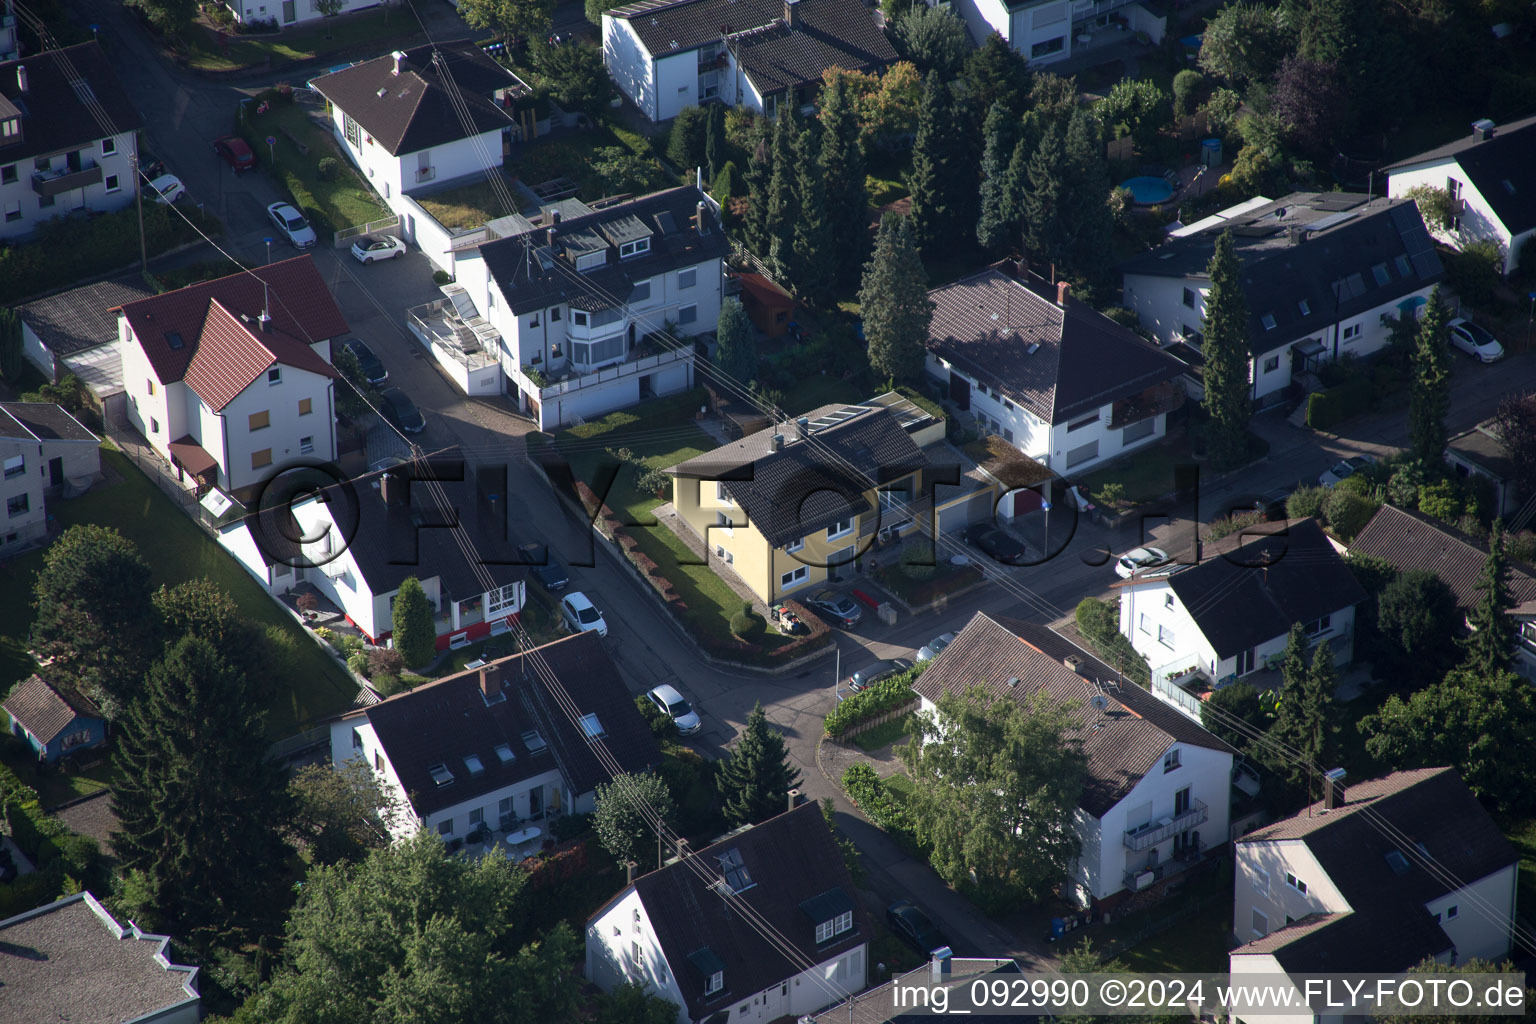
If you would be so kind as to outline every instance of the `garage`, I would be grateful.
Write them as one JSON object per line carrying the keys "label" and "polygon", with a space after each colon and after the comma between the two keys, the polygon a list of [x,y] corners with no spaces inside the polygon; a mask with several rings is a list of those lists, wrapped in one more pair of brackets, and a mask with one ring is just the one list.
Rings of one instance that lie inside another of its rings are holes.
{"label": "garage", "polygon": [[1040,510],[1045,502],[1040,492],[1030,488],[1020,488],[1005,493],[998,503],[998,515],[1000,519],[1009,519]]}
{"label": "garage", "polygon": [[956,499],[938,510],[938,529],[941,534],[957,532],[974,523],[990,521],[993,515],[994,491],[988,488],[973,492],[969,495]]}

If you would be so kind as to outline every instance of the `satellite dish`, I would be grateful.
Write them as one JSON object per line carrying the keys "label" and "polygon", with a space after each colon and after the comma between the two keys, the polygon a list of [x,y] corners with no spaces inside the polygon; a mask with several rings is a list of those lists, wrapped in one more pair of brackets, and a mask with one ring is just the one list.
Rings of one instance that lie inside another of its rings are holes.
{"label": "satellite dish", "polygon": [[1106,711],[1108,704],[1108,698],[1102,694],[1096,694],[1091,698],[1091,702],[1094,708],[1101,712]]}

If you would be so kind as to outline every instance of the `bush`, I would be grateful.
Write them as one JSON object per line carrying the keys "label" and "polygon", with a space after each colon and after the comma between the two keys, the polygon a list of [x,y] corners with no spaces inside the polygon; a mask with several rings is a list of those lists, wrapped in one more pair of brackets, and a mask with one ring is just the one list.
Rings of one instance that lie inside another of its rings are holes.
{"label": "bush", "polygon": [[399,676],[390,674],[379,674],[370,680],[371,685],[384,697],[389,697],[404,692],[407,688]]}
{"label": "bush", "polygon": [[1373,395],[1370,379],[1361,375],[1351,375],[1337,385],[1311,394],[1308,399],[1306,424],[1313,429],[1325,430],[1370,407]]}
{"label": "bush", "polygon": [[1095,598],[1084,598],[1077,607],[1074,616],[1079,633],[1088,641],[1100,658],[1132,680],[1143,686],[1150,684],[1150,669],[1146,660],[1119,630],[1118,602],[1108,603]]}
{"label": "bush", "polygon": [[592,815],[588,813],[568,814],[555,818],[551,826],[552,837],[558,842],[562,842],[582,836],[592,828]]}
{"label": "bush", "polygon": [[1366,497],[1372,496],[1375,486],[1366,472],[1357,472],[1335,485],[1335,489],[1342,489]]}
{"label": "bush", "polygon": [[762,619],[753,612],[751,604],[747,603],[743,608],[732,615],[730,621],[730,629],[733,635],[743,639],[747,639],[758,634],[764,624]]}
{"label": "bush", "polygon": [[364,677],[369,677],[373,675],[368,654],[363,651],[359,650],[351,653],[347,658],[347,666],[353,672]]}
{"label": "bush", "polygon": [[322,181],[330,182],[336,179],[340,171],[340,163],[333,157],[327,156],[322,158],[317,162],[316,173]]}
{"label": "bush", "polygon": [[851,800],[878,826],[884,830],[912,835],[915,825],[908,810],[893,799],[883,782],[867,762],[859,761],[849,767],[841,779],[843,788]]}
{"label": "bush", "polygon": [[1324,515],[1335,534],[1345,541],[1352,539],[1365,525],[1380,507],[1379,502],[1342,488],[1336,487],[1329,492],[1324,504]]}
{"label": "bush", "polygon": [[1504,252],[1498,243],[1490,239],[1482,239],[1465,244],[1460,251],[1447,253],[1443,256],[1448,284],[1469,305],[1483,305],[1490,301],[1502,276],[1504,260]]}
{"label": "bush", "polygon": [[445,271],[441,270],[435,270],[432,275],[433,284],[442,285],[450,283],[453,281],[452,275]]}
{"label": "bush", "polygon": [[653,735],[659,739],[672,739],[678,735],[678,729],[674,720],[659,708],[646,695],[639,695],[634,698],[635,705],[641,716],[647,723]]}
{"label": "bush", "polygon": [[1510,560],[1528,563],[1536,562],[1536,533],[1529,530],[1523,530],[1518,533],[1505,535],[1506,553]]}
{"label": "bush", "polygon": [[366,653],[370,675],[401,675],[404,670],[404,659],[400,651],[392,648],[378,648]]}
{"label": "bush", "polygon": [[745,195],[746,189],[742,176],[734,161],[727,161],[717,173],[711,186],[711,194],[717,202],[724,204],[729,199]]}
{"label": "bush", "polygon": [[878,682],[866,689],[852,693],[836,705],[824,718],[824,730],[829,737],[838,738],[854,725],[900,707],[917,698],[911,685],[931,662],[919,662],[908,671]]}
{"label": "bush", "polygon": [[682,170],[690,172],[705,164],[705,150],[707,127],[707,113],[699,106],[690,106],[682,109],[673,121],[666,151],[667,159]]}
{"label": "bush", "polygon": [[1205,83],[1204,77],[1198,72],[1190,69],[1183,69],[1175,75],[1172,83],[1175,115],[1181,117],[1190,115],[1195,111]]}
{"label": "bush", "polygon": [[937,567],[933,562],[936,556],[930,542],[919,536],[910,539],[904,544],[899,563],[900,572],[906,577],[915,581],[927,581],[935,575]]}
{"label": "bush", "polygon": [[1424,514],[1449,524],[1457,521],[1463,510],[1463,502],[1461,493],[1455,482],[1447,478],[1443,478],[1421,488],[1419,492],[1418,510]]}
{"label": "bush", "polygon": [[1286,504],[1286,513],[1288,518],[1295,519],[1314,517],[1321,517],[1325,500],[1329,493],[1327,489],[1317,486],[1305,486],[1299,488],[1290,495]]}
{"label": "bush", "polygon": [[1258,511],[1247,511],[1233,514],[1213,520],[1206,529],[1206,541],[1214,541],[1265,522],[1265,515]]}

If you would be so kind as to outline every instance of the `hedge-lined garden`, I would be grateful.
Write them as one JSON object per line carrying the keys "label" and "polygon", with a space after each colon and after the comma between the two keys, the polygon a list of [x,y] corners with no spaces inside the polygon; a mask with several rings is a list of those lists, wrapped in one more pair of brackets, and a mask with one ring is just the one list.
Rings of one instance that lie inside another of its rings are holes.
{"label": "hedge-lined garden", "polygon": [[837,739],[854,726],[901,707],[917,698],[911,686],[932,661],[918,663],[905,672],[880,681],[864,690],[857,691],[844,698],[824,719],[824,728],[827,736]]}
{"label": "hedge-lined garden", "polygon": [[0,886],[0,920],[48,903],[62,896],[88,887],[102,893],[106,890],[107,880],[97,842],[92,838],[76,834],[55,818],[44,813],[35,790],[24,784],[8,766],[0,764],[0,802],[12,841],[38,867],[35,872],[17,877],[13,882]]}

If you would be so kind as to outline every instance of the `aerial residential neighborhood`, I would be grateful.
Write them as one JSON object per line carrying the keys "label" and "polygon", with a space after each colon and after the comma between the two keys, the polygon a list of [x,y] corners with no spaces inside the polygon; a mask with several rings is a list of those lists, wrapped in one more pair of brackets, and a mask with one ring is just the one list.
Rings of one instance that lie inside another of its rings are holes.
{"label": "aerial residential neighborhood", "polygon": [[[1536,144],[1536,6],[1367,0],[916,2],[909,0],[645,0],[641,2],[0,0],[0,1022],[880,1024],[946,1012],[999,1020],[988,994],[1075,975],[1263,978],[1291,1013],[1217,995],[1143,1011],[1164,1021],[1460,1019],[1458,1008],[1307,1003],[1313,976],[1498,979],[1520,996],[1536,958]],[[1120,1009],[1051,997],[1022,1018],[1107,1019]]]}

